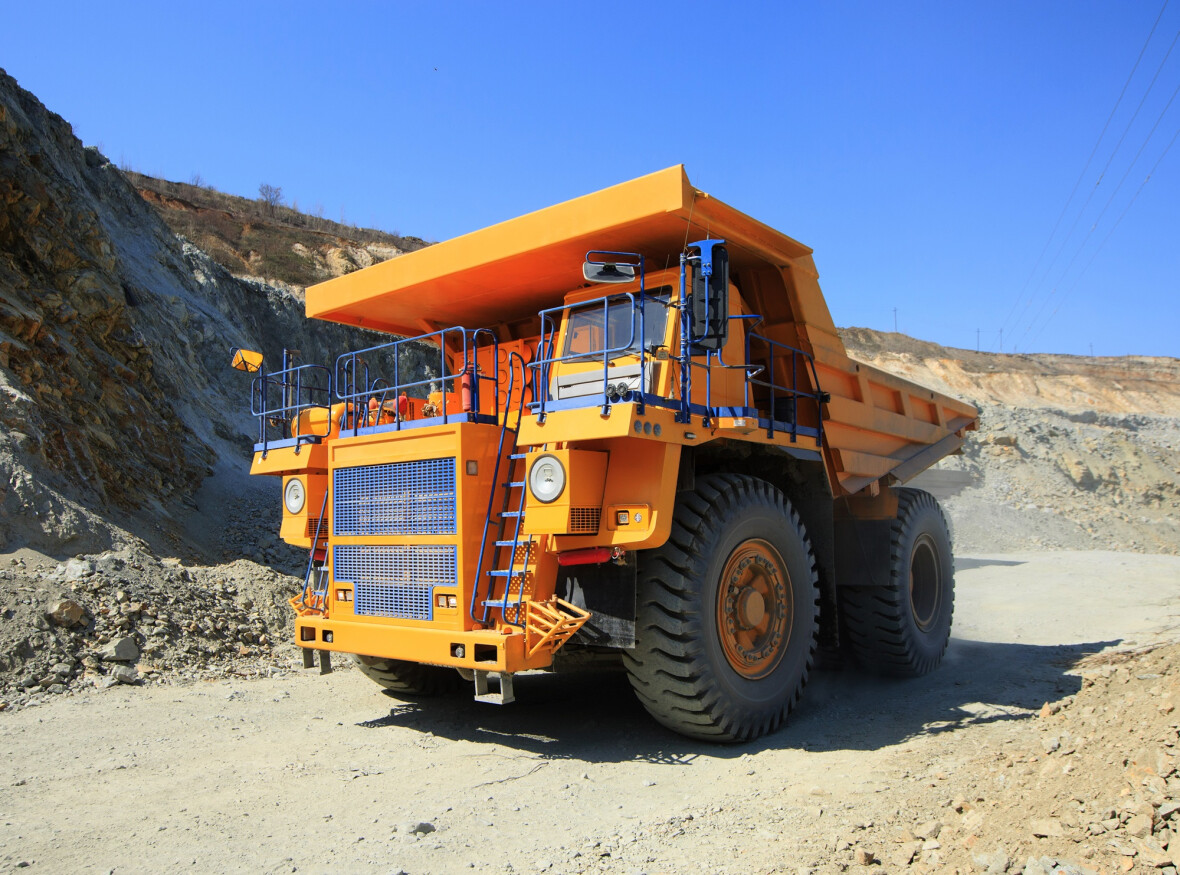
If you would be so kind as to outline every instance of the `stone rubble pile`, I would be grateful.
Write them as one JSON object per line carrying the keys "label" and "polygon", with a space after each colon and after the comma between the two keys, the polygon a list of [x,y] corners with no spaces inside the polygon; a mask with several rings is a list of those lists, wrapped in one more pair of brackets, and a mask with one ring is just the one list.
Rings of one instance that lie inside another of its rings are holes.
{"label": "stone rubble pile", "polygon": [[[1180,643],[1142,651],[1116,651],[1085,658],[1077,667],[1078,691],[1036,711],[1010,707],[989,727],[976,727],[976,743],[966,750],[961,734],[932,728],[920,745],[904,744],[900,756],[922,755],[889,786],[852,798],[842,798],[817,785],[805,792],[786,775],[780,788],[749,804],[762,793],[733,786],[734,801],[688,810],[668,820],[642,825],[626,836],[606,836],[572,853],[561,871],[582,872],[653,871],[645,864],[668,861],[673,849],[731,847],[736,864],[724,872],[764,871],[794,875],[1058,875],[1178,875],[1180,856]],[[670,865],[656,871],[696,871]]]}
{"label": "stone rubble pile", "polygon": [[921,873],[950,872],[996,875],[1093,875],[1134,872],[1176,875],[1180,858],[1180,717],[1175,710],[1180,698],[1180,644],[1142,652],[1105,654],[1082,664],[1082,687],[1077,694],[1043,706],[1033,725],[1026,725],[998,749],[988,749],[955,771],[961,790],[934,818],[891,834],[878,832],[874,843],[852,842],[846,844],[851,853],[862,847],[889,868]]}
{"label": "stone rubble pile", "polygon": [[0,701],[8,708],[19,708],[74,689],[118,684],[165,683],[188,678],[264,674],[289,667],[294,655],[290,642],[293,614],[287,600],[298,592],[301,581],[245,559],[219,566],[183,566],[178,560],[160,560],[143,551],[128,548],[36,567],[17,557],[0,570]]}

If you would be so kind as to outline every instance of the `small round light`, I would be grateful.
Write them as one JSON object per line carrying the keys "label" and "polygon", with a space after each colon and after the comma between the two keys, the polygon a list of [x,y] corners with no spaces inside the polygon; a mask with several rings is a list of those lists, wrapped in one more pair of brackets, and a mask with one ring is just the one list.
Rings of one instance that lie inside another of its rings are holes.
{"label": "small round light", "polygon": [[297,514],[303,509],[306,498],[306,491],[303,482],[297,478],[293,478],[287,482],[284,492],[284,503],[288,512],[292,514]]}
{"label": "small round light", "polygon": [[528,481],[530,490],[535,498],[543,503],[551,503],[561,495],[564,489],[566,476],[564,468],[560,460],[552,455],[546,454],[538,457],[533,463],[530,469]]}

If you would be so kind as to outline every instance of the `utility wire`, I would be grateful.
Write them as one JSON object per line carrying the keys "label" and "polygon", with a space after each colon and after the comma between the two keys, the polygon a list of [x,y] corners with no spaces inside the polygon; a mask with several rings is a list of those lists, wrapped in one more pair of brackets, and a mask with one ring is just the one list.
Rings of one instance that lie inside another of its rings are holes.
{"label": "utility wire", "polygon": [[[1046,271],[1046,275],[1040,282],[1044,283],[1072,236],[1120,149],[1144,104],[1153,89],[1166,62],[1180,37],[1180,30],[1178,30],[1141,99],[1114,148],[1108,158],[1079,212]],[[1016,324],[1013,333],[1023,319],[1032,301],[1037,296],[1034,292]],[[1046,300],[1038,311],[1038,316],[1043,310],[1048,300]],[[1027,326],[1021,338],[1021,342],[1029,330]],[[1056,290],[1055,286],[1049,297],[1051,298]]]}
{"label": "utility wire", "polygon": [[1110,239],[1157,169],[1180,136],[1180,128],[1178,128],[1172,138],[1111,228],[1068,291],[1063,295],[1057,306],[1029,343],[1035,342],[1039,335],[1059,311],[1064,298],[1074,291],[1080,283],[1081,279]]}
{"label": "utility wire", "polygon": [[1180,85],[1178,85],[1143,141],[1129,165],[1097,217],[1093,222],[1054,286],[1051,294],[1044,301],[1034,317],[1027,325],[1018,345],[1023,344],[1024,339],[1034,327],[1050,302],[1064,282],[1067,276],[1117,195],[1174,101],[1180,92]]}
{"label": "utility wire", "polygon": [[[1001,325],[1006,327],[1019,304],[1025,291],[1036,274],[1041,262],[1051,243],[1101,143],[1138,67],[1170,0],[1164,0],[1163,5],[1143,45],[1137,58],[1080,174],[1073,187],[1033,268],[1013,303],[1013,306]],[[1027,311],[1028,304],[1024,307]]]}

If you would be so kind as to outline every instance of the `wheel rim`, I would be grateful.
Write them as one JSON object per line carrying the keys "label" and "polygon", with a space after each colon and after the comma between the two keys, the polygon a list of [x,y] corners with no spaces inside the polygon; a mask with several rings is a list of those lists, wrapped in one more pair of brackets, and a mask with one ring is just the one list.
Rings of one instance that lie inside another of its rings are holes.
{"label": "wheel rim", "polygon": [[911,611],[916,624],[921,630],[926,631],[933,625],[941,603],[941,573],[938,560],[938,553],[932,537],[928,534],[923,534],[916,541],[911,555],[909,589]]}
{"label": "wheel rim", "polygon": [[792,593],[784,561],[776,549],[765,540],[753,539],[742,543],[730,556],[723,570],[718,591],[717,615],[719,635],[726,658],[732,669],[747,679],[756,679],[766,676],[776,668],[787,649],[790,635],[789,620],[793,612]]}

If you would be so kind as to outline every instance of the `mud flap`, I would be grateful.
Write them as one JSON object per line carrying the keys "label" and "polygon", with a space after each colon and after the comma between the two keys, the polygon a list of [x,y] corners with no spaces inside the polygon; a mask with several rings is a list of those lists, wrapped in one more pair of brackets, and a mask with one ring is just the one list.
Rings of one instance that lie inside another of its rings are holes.
{"label": "mud flap", "polygon": [[626,565],[607,564],[578,566],[562,571],[558,579],[557,590],[559,597],[578,607],[590,612],[591,616],[571,640],[573,644],[629,649],[635,647],[635,630],[637,567],[633,554],[629,554],[630,562]]}

